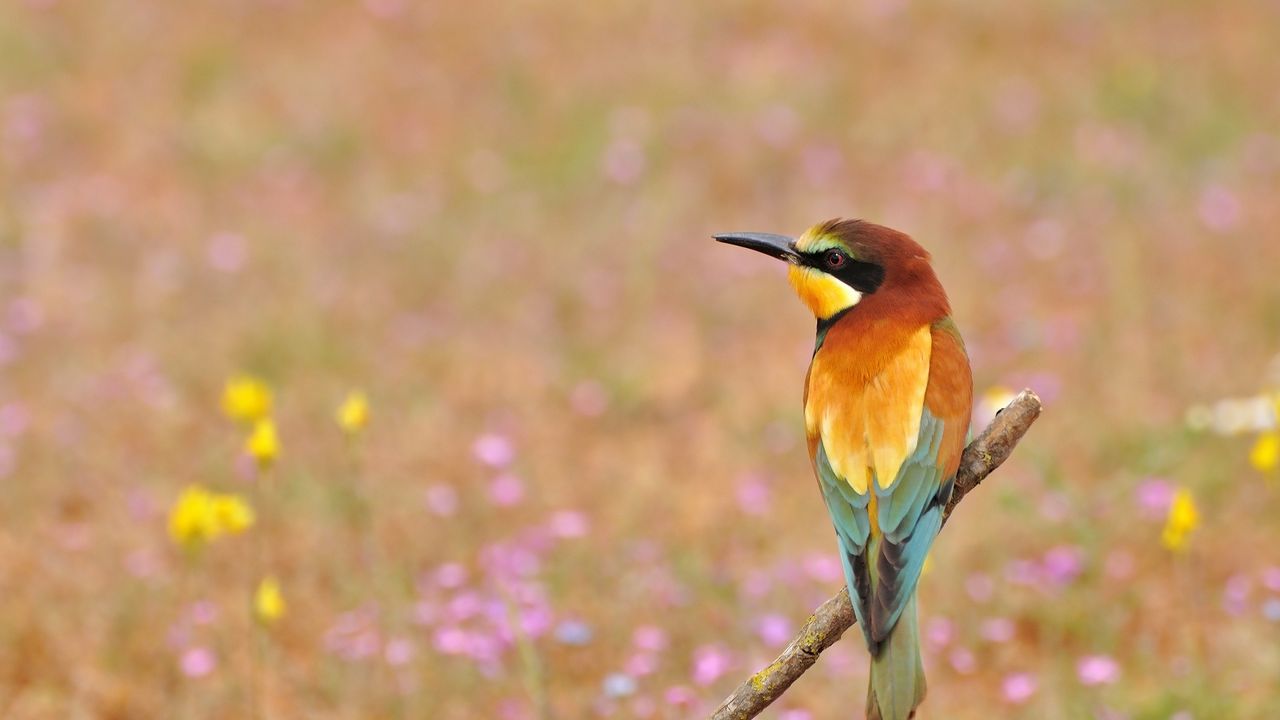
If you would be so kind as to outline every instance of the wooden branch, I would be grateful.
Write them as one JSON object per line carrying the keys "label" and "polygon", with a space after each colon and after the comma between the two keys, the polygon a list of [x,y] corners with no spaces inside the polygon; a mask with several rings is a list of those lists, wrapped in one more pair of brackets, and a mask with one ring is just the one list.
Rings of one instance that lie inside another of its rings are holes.
{"label": "wooden branch", "polygon": [[[778,658],[740,685],[711,716],[709,720],[748,720],[755,717],[778,698],[805,672],[816,663],[821,653],[837,641],[856,622],[846,587],[820,606]],[[1041,412],[1041,401],[1033,391],[1024,390],[994,418],[990,425],[967,447],[962,457],[952,497],[944,510],[944,524],[961,500],[1009,457],[1013,449]]]}

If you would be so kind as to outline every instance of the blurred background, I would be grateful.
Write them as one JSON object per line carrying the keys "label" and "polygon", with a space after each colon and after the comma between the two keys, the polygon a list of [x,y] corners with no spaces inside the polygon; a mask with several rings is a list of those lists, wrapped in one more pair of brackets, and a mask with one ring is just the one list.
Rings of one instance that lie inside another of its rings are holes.
{"label": "blurred background", "polygon": [[[922,588],[921,617],[930,690],[921,718],[1263,718],[1280,716],[1280,439],[1273,430],[1280,393],[1280,85],[1280,4],[1269,2],[827,2],[637,3],[228,0],[175,3],[17,0],[0,5],[0,716],[7,718],[695,718],[780,651],[810,611],[842,584],[831,531],[804,452],[800,395],[814,327],[772,260],[711,242],[713,231],[795,232],[834,216],[862,217],[906,230],[931,250],[974,361],[979,428],[1015,389],[1035,388],[1047,409],[1011,461],[966,502],[934,551]],[[765,717],[781,720],[860,716],[866,684],[865,652],[855,632],[835,647]]]}

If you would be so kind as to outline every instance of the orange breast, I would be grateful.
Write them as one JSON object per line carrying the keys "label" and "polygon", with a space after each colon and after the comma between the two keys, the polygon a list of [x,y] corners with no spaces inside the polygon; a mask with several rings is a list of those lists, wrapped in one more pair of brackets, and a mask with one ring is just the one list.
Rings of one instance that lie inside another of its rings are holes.
{"label": "orange breast", "polygon": [[873,475],[881,489],[892,485],[903,462],[915,448],[929,379],[933,333],[928,325],[914,327],[887,321],[864,322],[850,314],[830,330],[822,347],[814,356],[806,386],[805,421],[812,452],[820,439],[834,470],[860,494],[868,493]]}

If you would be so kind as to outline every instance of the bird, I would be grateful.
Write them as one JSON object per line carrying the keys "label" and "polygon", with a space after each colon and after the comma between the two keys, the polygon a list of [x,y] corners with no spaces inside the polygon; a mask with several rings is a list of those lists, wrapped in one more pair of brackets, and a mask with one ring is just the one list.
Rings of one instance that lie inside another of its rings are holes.
{"label": "bird", "polygon": [[871,659],[865,716],[870,720],[909,720],[925,697],[926,685],[920,654],[916,591],[925,560],[940,529],[968,435],[972,408],[972,373],[964,342],[952,317],[949,300],[931,264],[931,255],[906,233],[863,220],[835,219],[813,226],[797,238],[768,233],[726,233],[712,236],[719,242],[754,250],[786,262],[789,282],[816,319],[815,345],[803,388],[804,421],[811,464],[836,535],[848,593]]}

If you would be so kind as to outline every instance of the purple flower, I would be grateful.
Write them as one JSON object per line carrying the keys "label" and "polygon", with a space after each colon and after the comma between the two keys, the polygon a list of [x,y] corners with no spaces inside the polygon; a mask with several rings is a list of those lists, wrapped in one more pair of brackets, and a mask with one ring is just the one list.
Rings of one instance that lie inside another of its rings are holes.
{"label": "purple flower", "polygon": [[1082,572],[1084,553],[1082,549],[1072,546],[1060,546],[1051,549],[1045,554],[1042,563],[1042,568],[1046,580],[1053,585],[1062,586],[1069,584]]}
{"label": "purple flower", "polygon": [[1041,567],[1034,561],[1020,558],[1010,561],[1006,567],[1005,576],[1010,583],[1028,586],[1038,586],[1042,580]]}
{"label": "purple flower", "polygon": [[637,688],[637,684],[635,679],[623,673],[613,673],[605,677],[603,684],[603,692],[608,697],[622,697],[634,694]]}
{"label": "purple flower", "polygon": [[1240,574],[1229,576],[1225,584],[1223,602],[1224,608],[1229,614],[1238,615],[1244,612],[1251,589],[1251,581],[1247,576]]}
{"label": "purple flower", "polygon": [[447,563],[437,568],[434,575],[435,582],[440,588],[453,589],[460,587],[465,581],[467,576],[467,572],[465,567],[458,563]]}
{"label": "purple flower", "polygon": [[1120,668],[1117,662],[1110,657],[1102,655],[1091,655],[1080,658],[1077,665],[1077,674],[1081,683],[1087,686],[1101,685],[1114,683],[1120,675]]}
{"label": "purple flower", "polygon": [[501,656],[505,643],[497,637],[491,634],[480,632],[469,633],[467,647],[463,653],[483,667],[489,667],[496,666]]}
{"label": "purple flower", "polygon": [[586,417],[598,417],[604,413],[608,405],[608,396],[606,391],[600,383],[592,380],[585,380],[575,385],[570,394],[570,404],[577,413]]}
{"label": "purple flower", "polygon": [[741,584],[743,594],[750,598],[760,598],[767,594],[772,587],[774,582],[772,574],[766,570],[758,569],[751,569],[743,580]]}
{"label": "purple flower", "polygon": [[633,634],[633,644],[638,648],[655,652],[659,652],[667,647],[668,641],[667,633],[661,628],[653,625],[646,625],[636,628]]}
{"label": "purple flower", "polygon": [[767,485],[756,475],[749,475],[740,479],[737,484],[737,499],[739,506],[744,513],[751,515],[762,515],[768,510],[770,502],[770,491]]}
{"label": "purple flower", "polygon": [[425,494],[425,501],[428,508],[432,513],[441,516],[450,516],[456,513],[458,506],[458,497],[456,491],[451,486],[442,484],[434,484],[427,488]]}
{"label": "purple flower", "polygon": [[664,696],[665,701],[670,705],[680,706],[692,704],[697,699],[697,694],[686,686],[679,685],[670,687],[665,691]]}
{"label": "purple flower", "polygon": [[196,625],[206,625],[215,622],[218,616],[218,608],[216,604],[211,601],[205,600],[201,600],[192,604],[190,608],[190,614],[192,622]]}
{"label": "purple flower", "polygon": [[234,273],[240,270],[243,266],[247,257],[247,249],[244,237],[240,234],[229,232],[220,232],[212,236],[207,243],[206,251],[208,263],[213,269],[226,273]]}
{"label": "purple flower", "polygon": [[414,622],[420,625],[429,625],[434,623],[439,617],[439,609],[435,604],[426,600],[420,600],[415,603],[413,614]]}
{"label": "purple flower", "polygon": [[804,558],[802,562],[805,572],[815,581],[826,583],[843,579],[843,572],[840,561],[833,554],[823,553],[811,553]]}
{"label": "purple flower", "polygon": [[472,591],[467,591],[456,594],[448,604],[448,611],[452,620],[459,621],[476,616],[482,611],[484,603],[480,595]]}
{"label": "purple flower", "polygon": [[356,610],[343,613],[337,617],[334,623],[325,633],[324,642],[327,649],[342,658],[351,661],[367,659],[378,654],[381,648],[382,642],[377,626],[378,612],[376,605],[367,605]]}
{"label": "purple flower", "polygon": [[925,636],[927,641],[935,648],[939,648],[944,647],[950,643],[954,636],[954,627],[951,621],[944,617],[933,617],[925,624]]}
{"label": "purple flower", "polygon": [[481,552],[481,561],[491,577],[504,581],[510,581],[522,578],[527,578],[537,574],[541,564],[538,555],[526,548],[500,542],[485,547]]}
{"label": "purple flower", "polygon": [[[556,538],[552,526],[548,525],[534,525],[527,527],[516,536],[516,542],[535,554],[542,554],[552,549],[555,545]],[[565,527],[571,532],[578,530],[572,525],[579,520],[571,518],[565,521]],[[583,516],[582,523],[587,522]],[[554,517],[550,522],[554,522]]]}
{"label": "purple flower", "polygon": [[1002,684],[1002,693],[1006,701],[1012,704],[1021,704],[1030,699],[1038,689],[1038,683],[1035,677],[1028,673],[1015,673],[1005,677]]}
{"label": "purple flower", "polygon": [[582,620],[563,620],[556,628],[555,637],[561,643],[572,646],[585,646],[591,642],[593,634],[590,626]]}
{"label": "purple flower", "polygon": [[343,654],[347,659],[359,660],[371,657],[377,654],[381,643],[381,639],[377,630],[372,628],[367,628],[350,639]]}
{"label": "purple flower", "polygon": [[0,434],[9,437],[17,437],[25,431],[29,424],[30,414],[23,405],[17,402],[11,402],[0,406]]}
{"label": "purple flower", "polygon": [[16,343],[5,333],[0,332],[0,366],[8,365],[16,356],[18,351]]}
{"label": "purple flower", "polygon": [[696,649],[694,653],[694,660],[693,679],[696,684],[703,686],[712,684],[729,670],[731,665],[731,658],[722,647],[711,645],[705,645]]}
{"label": "purple flower", "polygon": [[990,642],[997,643],[1004,643],[1013,639],[1016,629],[1014,623],[1007,618],[992,618],[982,622],[980,630],[982,637]]}
{"label": "purple flower", "polygon": [[813,716],[809,711],[801,709],[793,709],[789,710],[783,711],[779,714],[779,720],[812,720]]}
{"label": "purple flower", "polygon": [[514,458],[514,448],[510,440],[506,437],[501,435],[491,433],[482,435],[476,439],[472,446],[472,451],[475,458],[482,463],[497,468],[504,467],[510,464]]}
{"label": "purple flower", "polygon": [[148,521],[158,516],[160,509],[156,499],[148,492],[141,488],[131,488],[128,492],[126,502],[129,514],[132,519],[140,521]]}
{"label": "purple flower", "polygon": [[1280,622],[1280,599],[1270,598],[1263,605],[1262,611],[1265,618],[1270,621],[1275,622]]}
{"label": "purple flower", "polygon": [[973,573],[966,579],[965,584],[966,590],[970,597],[976,602],[986,602],[990,600],[994,593],[994,583],[990,576],[984,573]]}
{"label": "purple flower", "polygon": [[553,514],[549,523],[549,527],[552,534],[557,537],[565,539],[585,537],[589,531],[589,523],[586,515],[578,511],[562,510]]}
{"label": "purple flower", "polygon": [[1280,592],[1280,567],[1272,566],[1264,569],[1262,572],[1261,582],[1264,587],[1273,592]]}
{"label": "purple flower", "polygon": [[547,607],[540,605],[523,608],[519,613],[520,628],[526,636],[537,638],[545,634],[552,628],[554,620],[552,611]]}
{"label": "purple flower", "polygon": [[510,615],[512,610],[504,598],[496,597],[488,597],[483,603],[479,617],[487,621],[488,625],[495,629],[501,639],[507,642],[512,642],[516,637],[515,627],[511,623]]}
{"label": "purple flower", "polygon": [[167,628],[166,635],[166,641],[169,647],[177,649],[187,646],[191,641],[191,626],[189,620],[185,618],[179,618]]}
{"label": "purple flower", "polygon": [[159,555],[147,547],[130,552],[125,559],[125,566],[128,572],[133,576],[140,579],[155,576],[161,569],[162,563]]}
{"label": "purple flower", "polygon": [[398,637],[387,640],[384,650],[384,657],[389,666],[400,667],[406,665],[411,662],[414,656],[414,648],[412,643],[409,639],[402,637]]}
{"label": "purple flower", "polygon": [[503,474],[494,479],[490,484],[489,493],[491,501],[497,506],[510,506],[520,503],[524,498],[524,486],[522,481],[513,474]]}
{"label": "purple flower", "polygon": [[1015,376],[1016,380],[1015,387],[1020,386],[1028,387],[1037,393],[1045,403],[1052,403],[1061,392],[1062,380],[1057,374],[1050,372],[1034,372],[1021,377]]}
{"label": "purple flower", "polygon": [[651,674],[657,669],[658,662],[656,657],[651,653],[647,651],[639,651],[632,654],[627,660],[625,664],[625,671],[632,676],[641,677]]}
{"label": "purple flower", "polygon": [[756,631],[761,640],[770,647],[774,647],[784,644],[791,638],[792,632],[791,621],[786,617],[779,614],[768,614],[759,618],[756,624]]}
{"label": "purple flower", "polygon": [[606,150],[601,162],[603,174],[612,181],[620,185],[631,185],[643,173],[646,163],[646,156],[643,148],[637,141],[627,138],[618,138],[611,143]]}
{"label": "purple flower", "polygon": [[233,467],[238,478],[246,482],[252,483],[258,479],[259,469],[257,461],[249,454],[245,452],[241,452],[236,456]]}
{"label": "purple flower", "polygon": [[205,677],[213,672],[217,666],[217,658],[210,649],[203,647],[192,647],[183,652],[180,659],[180,668],[184,676],[195,678]]}
{"label": "purple flower", "polygon": [[[506,698],[500,702],[497,713],[499,720],[531,720],[533,716],[531,709],[525,700],[513,698]],[[366,0],[366,5],[378,4],[387,5],[395,4],[397,8],[405,0]],[[395,8],[394,12],[398,14],[401,10]]]}
{"label": "purple flower", "polygon": [[434,645],[439,652],[448,655],[456,655],[464,653],[469,644],[469,636],[463,629],[453,626],[439,628],[434,635]]}
{"label": "purple flower", "polygon": [[1197,209],[1200,218],[1206,227],[1217,232],[1225,232],[1231,230],[1239,223],[1242,212],[1242,204],[1236,195],[1226,188],[1219,185],[1211,185],[1202,192],[1200,196]]}
{"label": "purple flower", "polygon": [[949,661],[952,667],[957,673],[964,674],[972,673],[976,668],[976,658],[973,652],[966,648],[962,647],[958,647],[953,649],[949,656]]}
{"label": "purple flower", "polygon": [[1155,519],[1160,519],[1165,517],[1172,503],[1175,490],[1172,484],[1162,478],[1149,478],[1138,485],[1135,492],[1135,499],[1142,513],[1148,517]]}
{"label": "purple flower", "polygon": [[8,310],[9,330],[16,335],[23,335],[31,333],[40,328],[43,323],[44,315],[42,307],[34,300],[20,297],[11,301]]}

